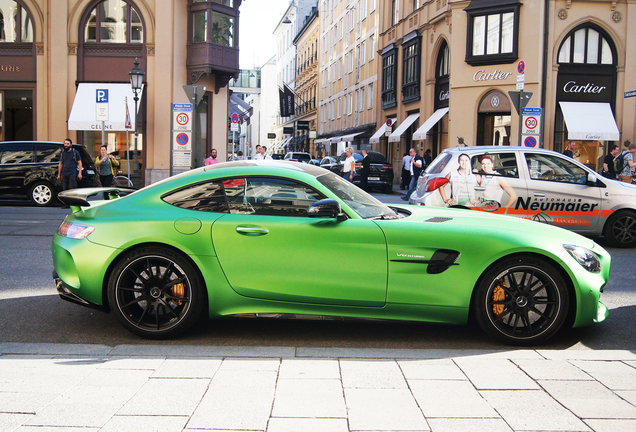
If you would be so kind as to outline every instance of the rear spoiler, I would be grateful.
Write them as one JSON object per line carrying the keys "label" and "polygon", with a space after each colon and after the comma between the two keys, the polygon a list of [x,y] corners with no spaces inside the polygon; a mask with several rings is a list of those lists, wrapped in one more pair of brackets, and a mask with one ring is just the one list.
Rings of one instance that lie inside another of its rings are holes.
{"label": "rear spoiler", "polygon": [[93,188],[84,188],[72,189],[63,191],[58,194],[58,199],[63,203],[70,206],[81,207],[88,207],[91,205],[87,198],[100,194],[106,194],[109,199],[115,199],[133,192],[137,189],[117,187],[95,187]]}

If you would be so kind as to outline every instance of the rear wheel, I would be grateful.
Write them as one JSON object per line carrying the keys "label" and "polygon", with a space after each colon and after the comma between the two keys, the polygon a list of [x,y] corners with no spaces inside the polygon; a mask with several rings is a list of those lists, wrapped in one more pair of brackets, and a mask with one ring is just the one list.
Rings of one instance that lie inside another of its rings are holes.
{"label": "rear wheel", "polygon": [[610,246],[615,247],[627,248],[636,246],[636,213],[629,211],[620,211],[612,213],[605,226],[604,235]]}
{"label": "rear wheel", "polygon": [[39,206],[47,206],[53,203],[56,196],[56,192],[54,187],[49,183],[45,181],[41,181],[35,183],[29,190],[29,197],[33,203]]}
{"label": "rear wheel", "polygon": [[108,300],[111,309],[126,329],[135,334],[149,339],[164,339],[180,335],[195,323],[203,311],[206,301],[204,284],[199,274],[189,261],[173,250],[161,247],[148,247],[129,252],[115,267],[108,283]]}
{"label": "rear wheel", "polygon": [[478,284],[474,299],[474,311],[476,320],[486,333],[509,344],[518,345],[530,345],[545,341],[552,336],[563,326],[568,313],[569,297],[566,282],[552,264],[545,260],[529,256],[520,256],[506,259],[486,272]]}

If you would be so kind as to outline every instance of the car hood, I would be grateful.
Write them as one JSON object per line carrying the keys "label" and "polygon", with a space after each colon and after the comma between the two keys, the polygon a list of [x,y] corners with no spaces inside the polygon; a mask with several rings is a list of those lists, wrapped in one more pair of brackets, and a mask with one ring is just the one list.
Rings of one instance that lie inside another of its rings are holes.
{"label": "car hood", "polygon": [[537,241],[555,241],[562,244],[575,244],[589,249],[600,248],[594,241],[573,232],[547,224],[515,217],[499,215],[478,211],[454,208],[414,206],[392,206],[402,208],[411,213],[411,215],[398,220],[400,223],[435,224],[441,229],[476,234],[482,233],[489,238],[484,238],[485,243],[490,238],[499,237],[535,239]]}

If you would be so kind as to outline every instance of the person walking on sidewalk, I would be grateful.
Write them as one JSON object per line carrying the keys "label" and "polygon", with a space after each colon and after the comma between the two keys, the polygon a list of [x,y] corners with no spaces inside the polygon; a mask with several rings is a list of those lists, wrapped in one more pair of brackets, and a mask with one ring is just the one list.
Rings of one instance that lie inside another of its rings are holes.
{"label": "person walking on sidewalk", "polygon": [[361,180],[360,185],[361,189],[365,191],[369,191],[368,182],[370,171],[370,159],[368,154],[366,150],[362,150],[363,158],[361,162],[362,167],[360,171]]}
{"label": "person walking on sidewalk", "polygon": [[74,189],[78,187],[78,183],[82,178],[82,164],[81,157],[78,151],[73,148],[71,139],[67,138],[64,142],[64,146],[58,167],[58,173],[57,177],[58,181],[61,180],[61,189],[63,190]]}
{"label": "person walking on sidewalk", "polygon": [[115,172],[114,167],[118,167],[119,163],[113,155],[107,153],[107,146],[103,144],[100,148],[100,155],[96,159],[96,165],[98,169],[100,181],[102,187],[108,187],[112,186],[113,179]]}
{"label": "person walking on sidewalk", "polygon": [[424,164],[423,161],[423,157],[419,156],[414,148],[411,148],[409,152],[410,158],[410,169],[411,179],[408,192],[407,192],[406,196],[400,198],[407,201],[408,201],[411,195],[414,191],[417,186],[417,183]]}

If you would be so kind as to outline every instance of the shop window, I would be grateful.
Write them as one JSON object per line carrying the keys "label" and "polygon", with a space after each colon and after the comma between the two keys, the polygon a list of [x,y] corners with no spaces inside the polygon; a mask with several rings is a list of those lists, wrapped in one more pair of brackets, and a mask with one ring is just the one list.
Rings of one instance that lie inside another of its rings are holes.
{"label": "shop window", "polygon": [[85,27],[84,38],[84,42],[105,43],[143,43],[143,26],[139,15],[132,5],[123,0],[105,0],[97,5],[91,12],[88,19]]}
{"label": "shop window", "polygon": [[418,34],[414,32],[404,37],[405,41],[403,44],[403,82],[402,86],[403,102],[407,103],[421,99],[420,98],[420,43],[421,37],[417,35]]}
{"label": "shop window", "polygon": [[391,108],[397,105],[396,100],[396,92],[397,70],[396,65],[397,53],[397,49],[392,45],[385,49],[382,55],[383,63],[382,88],[382,97],[383,109]]}
{"label": "shop window", "polygon": [[519,16],[520,5],[517,0],[504,0],[484,2],[473,0],[465,10],[468,16],[466,63],[475,65],[514,63],[517,59]]}
{"label": "shop window", "polygon": [[565,39],[560,48],[558,58],[559,64],[591,64],[614,65],[614,56],[612,48],[606,37],[594,28],[588,27],[584,27],[576,30]]}
{"label": "shop window", "polygon": [[0,42],[27,43],[33,43],[33,23],[28,11],[19,3],[11,0],[2,2],[0,9]]}

